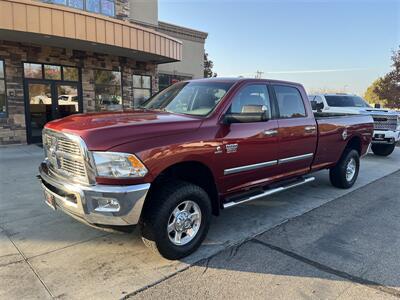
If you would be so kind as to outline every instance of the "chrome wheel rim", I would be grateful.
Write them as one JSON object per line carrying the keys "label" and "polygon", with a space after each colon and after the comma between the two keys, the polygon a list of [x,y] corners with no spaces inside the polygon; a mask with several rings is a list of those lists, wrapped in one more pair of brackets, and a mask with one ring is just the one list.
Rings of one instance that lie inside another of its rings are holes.
{"label": "chrome wheel rim", "polygon": [[194,239],[200,229],[202,217],[200,207],[193,201],[188,200],[180,203],[172,212],[169,218],[167,228],[167,233],[170,240],[174,245],[182,246],[188,243]]}
{"label": "chrome wheel rim", "polygon": [[349,183],[354,177],[356,172],[356,162],[354,158],[351,158],[347,165],[346,170],[346,179]]}

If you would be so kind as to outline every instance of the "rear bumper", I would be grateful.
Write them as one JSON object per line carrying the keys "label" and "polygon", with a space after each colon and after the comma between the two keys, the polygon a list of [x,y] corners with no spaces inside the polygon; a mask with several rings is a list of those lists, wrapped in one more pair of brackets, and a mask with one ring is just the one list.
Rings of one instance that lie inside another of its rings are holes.
{"label": "rear bumper", "polygon": [[390,131],[378,130],[374,130],[373,136],[372,143],[377,144],[393,144],[399,141],[400,139],[400,131]]}
{"label": "rear bumper", "polygon": [[[87,186],[68,182],[64,179],[57,177],[48,171],[46,160],[39,166],[39,173],[38,177],[41,181],[44,192],[51,195],[56,209],[60,209],[71,216],[81,221],[87,222],[92,225],[125,226],[138,224],[139,220],[146,195],[150,187],[150,183],[136,185],[124,186],[99,185]],[[99,208],[99,201],[111,199],[118,201],[119,205],[119,209],[115,209],[109,210]]]}

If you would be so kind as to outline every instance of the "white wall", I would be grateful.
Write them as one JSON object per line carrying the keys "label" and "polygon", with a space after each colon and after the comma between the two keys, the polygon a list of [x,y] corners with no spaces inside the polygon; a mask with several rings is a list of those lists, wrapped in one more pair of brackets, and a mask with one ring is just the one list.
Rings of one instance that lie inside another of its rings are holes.
{"label": "white wall", "polygon": [[180,36],[179,40],[183,41],[182,61],[174,63],[162,64],[158,66],[159,73],[173,74],[182,75],[189,75],[194,77],[192,78],[203,78],[204,74],[203,60],[204,58],[204,43],[188,40],[182,39]]}
{"label": "white wall", "polygon": [[129,0],[130,8],[130,18],[137,21],[149,24],[156,25],[158,24],[158,0]]}

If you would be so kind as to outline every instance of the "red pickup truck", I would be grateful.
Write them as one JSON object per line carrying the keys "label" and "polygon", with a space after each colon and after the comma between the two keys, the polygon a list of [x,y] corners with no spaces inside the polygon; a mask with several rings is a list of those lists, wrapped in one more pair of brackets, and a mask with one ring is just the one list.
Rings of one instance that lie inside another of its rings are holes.
{"label": "red pickup truck", "polygon": [[144,243],[167,259],[177,259],[192,253],[201,243],[207,234],[212,214],[219,215],[221,210],[310,182],[315,179],[309,173],[324,169],[330,169],[330,178],[333,185],[340,188],[350,188],[357,179],[361,156],[365,154],[371,142],[374,122],[370,116],[338,114],[334,115],[313,113],[304,88],[300,84],[273,80],[237,79],[219,79],[215,78],[182,82],[175,84],[155,95],[137,109],[131,111],[95,113],[74,115],[48,123],[43,131],[43,142],[46,158],[39,168],[41,182],[44,189],[46,204],[90,225],[103,228],[123,229],[139,223]]}

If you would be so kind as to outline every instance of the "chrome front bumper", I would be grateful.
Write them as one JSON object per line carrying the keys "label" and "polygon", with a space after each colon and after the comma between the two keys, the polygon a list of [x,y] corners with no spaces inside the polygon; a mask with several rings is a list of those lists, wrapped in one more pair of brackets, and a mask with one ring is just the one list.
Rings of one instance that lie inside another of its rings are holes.
{"label": "chrome front bumper", "polygon": [[[77,219],[93,225],[118,226],[134,225],[138,223],[141,213],[145,198],[150,187],[150,183],[126,186],[98,185],[87,186],[76,183],[68,183],[65,178],[57,177],[49,171],[47,162],[43,161],[39,168],[39,176],[44,192],[53,196],[55,207]],[[99,199],[116,199],[120,206],[118,211],[98,211]]]}
{"label": "chrome front bumper", "polygon": [[[399,141],[400,139],[400,131],[393,131],[387,130],[389,131],[379,130],[374,130],[372,143],[377,144],[393,144]],[[376,138],[379,136],[380,136],[380,138]]]}

